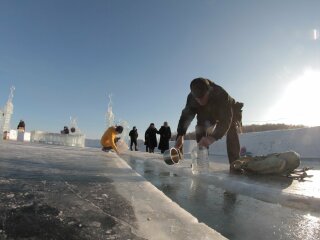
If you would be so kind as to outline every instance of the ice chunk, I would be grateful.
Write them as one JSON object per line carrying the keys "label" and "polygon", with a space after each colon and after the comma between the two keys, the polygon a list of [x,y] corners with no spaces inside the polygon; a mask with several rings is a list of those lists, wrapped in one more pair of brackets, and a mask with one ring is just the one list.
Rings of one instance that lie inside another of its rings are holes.
{"label": "ice chunk", "polygon": [[83,134],[77,133],[69,134],[51,133],[40,131],[31,131],[31,142],[37,142],[49,144],[60,145],[68,146],[83,147],[85,146],[85,135]]}
{"label": "ice chunk", "polygon": [[209,161],[208,152],[208,148],[201,147],[195,146],[191,152],[192,164],[192,170],[193,174],[204,173],[208,173],[209,167]]}

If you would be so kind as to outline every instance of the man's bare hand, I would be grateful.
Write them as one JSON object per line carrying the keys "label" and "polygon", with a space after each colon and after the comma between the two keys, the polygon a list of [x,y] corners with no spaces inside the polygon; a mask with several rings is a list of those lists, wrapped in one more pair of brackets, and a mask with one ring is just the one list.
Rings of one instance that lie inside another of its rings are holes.
{"label": "man's bare hand", "polygon": [[178,136],[176,140],[175,148],[179,149],[183,147],[184,140],[184,136]]}

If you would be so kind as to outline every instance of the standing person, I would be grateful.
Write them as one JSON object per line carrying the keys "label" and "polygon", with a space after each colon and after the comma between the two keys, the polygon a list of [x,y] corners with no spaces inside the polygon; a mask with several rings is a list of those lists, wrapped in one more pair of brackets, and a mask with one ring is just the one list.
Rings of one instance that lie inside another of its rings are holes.
{"label": "standing person", "polygon": [[145,132],[145,140],[144,144],[146,147],[146,152],[149,152],[149,146],[148,148],[149,143],[147,142],[149,142],[148,133],[148,128]]}
{"label": "standing person", "polygon": [[137,143],[138,133],[136,127],[134,126],[132,130],[129,133],[130,138],[131,142],[130,144],[130,148],[131,152],[133,150],[132,147],[134,143],[135,146],[135,151],[139,150],[137,148]]}
{"label": "standing person", "polygon": [[25,129],[25,122],[22,120],[21,119],[17,127],[17,128],[19,131],[23,131],[24,133]]}
{"label": "standing person", "polygon": [[156,135],[158,132],[158,131],[155,127],[154,123],[151,123],[149,127],[146,131],[146,133],[148,141],[147,141],[149,153],[154,153],[155,146],[156,148],[157,146],[157,139]]}
{"label": "standing person", "polygon": [[120,138],[117,138],[117,135],[122,133],[123,129],[123,127],[121,126],[111,126],[106,130],[101,138],[100,142],[102,146],[102,150],[105,151],[110,151],[112,148],[118,155],[119,153],[119,152],[116,145],[116,141]]}
{"label": "standing person", "polygon": [[190,86],[191,91],[188,95],[186,105],[181,114],[177,129],[177,133],[176,148],[182,148],[185,134],[190,124],[197,114],[196,139],[199,147],[205,147],[207,148],[216,141],[220,139],[227,133],[226,141],[228,157],[230,166],[230,172],[234,171],[232,163],[239,158],[240,146],[239,139],[237,131],[237,127],[241,127],[243,103],[236,102],[221,86],[217,85],[208,79],[202,78],[197,78],[191,81]]}
{"label": "standing person", "polygon": [[161,150],[161,153],[164,153],[166,149],[167,151],[169,148],[169,143],[171,136],[171,131],[170,127],[169,127],[167,122],[164,122],[164,125],[160,128],[158,133],[160,134],[160,139],[158,149]]}

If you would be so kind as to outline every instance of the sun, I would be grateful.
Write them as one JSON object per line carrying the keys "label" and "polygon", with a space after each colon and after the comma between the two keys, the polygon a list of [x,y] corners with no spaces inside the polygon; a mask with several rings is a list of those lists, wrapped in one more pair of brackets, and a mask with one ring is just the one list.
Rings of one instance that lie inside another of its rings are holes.
{"label": "sun", "polygon": [[304,72],[301,76],[289,83],[283,94],[283,97],[279,100],[275,106],[270,109],[269,118],[277,119],[281,120],[281,122],[289,124],[302,124],[308,126],[320,126],[320,71],[315,71],[309,69]]}

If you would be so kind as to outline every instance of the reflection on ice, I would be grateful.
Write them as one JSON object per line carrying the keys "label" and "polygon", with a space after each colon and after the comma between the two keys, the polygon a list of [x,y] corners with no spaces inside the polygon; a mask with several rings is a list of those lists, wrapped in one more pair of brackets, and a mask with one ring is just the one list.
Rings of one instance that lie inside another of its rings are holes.
{"label": "reflection on ice", "polygon": [[[226,190],[232,192],[248,196],[267,202],[278,203],[282,205],[299,209],[305,209],[314,210],[318,212],[320,208],[320,170],[311,170],[307,172],[313,177],[306,178],[302,181],[292,180],[294,179],[283,176],[261,175],[230,175],[226,163],[222,164],[218,161],[218,162],[210,156],[206,158],[208,155],[197,156],[197,153],[191,152],[192,164],[192,173],[197,175],[190,176],[186,168],[188,165],[188,158],[185,159],[185,167],[180,167],[172,168],[172,171],[183,172],[183,174],[193,178],[193,179],[198,178],[203,182],[215,185],[215,186]],[[195,173],[194,163],[198,164],[202,161],[205,162],[205,170],[199,171],[197,167]],[[220,167],[224,165],[226,167]]]}
{"label": "reflection on ice", "polygon": [[175,202],[185,209],[198,219],[223,234],[227,238],[240,240],[249,239],[258,239],[262,240],[273,239],[319,239],[320,229],[319,211],[320,207],[320,197],[312,197],[307,194],[307,190],[319,192],[319,184],[314,184],[320,179],[319,170],[309,173],[315,175],[310,182],[301,182],[284,177],[260,176],[230,175],[228,171],[228,165],[226,157],[213,157],[209,155],[210,167],[208,172],[194,175],[191,170],[191,156],[187,157],[177,165],[169,166],[164,163],[160,155],[152,155],[152,156],[135,153],[135,156],[130,155],[128,161],[131,166]]}
{"label": "reflection on ice", "polygon": [[319,239],[320,235],[320,221],[318,217],[313,216],[309,213],[303,216],[305,217],[301,220],[300,229],[299,229],[301,232],[301,239],[311,240],[315,239]]}
{"label": "reflection on ice", "polygon": [[304,195],[311,198],[315,198],[320,199],[320,187],[319,189],[320,183],[320,172],[316,170],[309,170],[308,173],[309,174],[313,176],[309,178],[306,178],[302,181],[297,181],[293,182],[293,185],[291,189],[285,189],[284,192],[289,193],[293,192],[292,191],[292,189],[300,190],[303,194]]}

